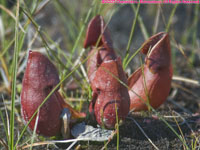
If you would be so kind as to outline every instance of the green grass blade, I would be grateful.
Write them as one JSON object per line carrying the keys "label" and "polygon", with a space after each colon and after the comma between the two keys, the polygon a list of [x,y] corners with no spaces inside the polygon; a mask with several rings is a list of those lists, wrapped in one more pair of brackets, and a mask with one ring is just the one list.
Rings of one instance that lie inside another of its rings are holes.
{"label": "green grass blade", "polygon": [[199,29],[197,29],[199,14],[198,16],[199,9],[199,5],[196,5],[195,8],[194,14],[195,12],[193,23],[193,31],[194,29],[192,36],[192,44],[193,48],[190,58],[191,63],[192,61],[192,66],[194,64],[195,54],[195,50],[197,46],[197,42],[198,44],[197,39],[197,32],[195,32]]}
{"label": "green grass blade", "polygon": [[4,128],[6,135],[7,140],[9,140],[8,131],[5,120],[4,119],[3,114],[1,108],[0,110],[0,117],[3,123]]}
{"label": "green grass blade", "polygon": [[168,22],[167,26],[165,31],[168,32],[169,32],[170,26],[172,22],[172,20],[178,5],[178,3],[176,3],[171,12]]}
{"label": "green grass blade", "polygon": [[[147,40],[149,36],[149,35],[143,21],[140,15],[138,13],[138,19],[139,25],[140,27],[145,40]],[[131,5],[132,9],[133,9],[134,13],[137,13],[137,9],[136,9],[135,5]]]}
{"label": "green grass blade", "polygon": [[12,83],[12,87],[11,102],[11,106],[10,123],[10,131],[11,135],[10,133],[9,145],[9,149],[12,150],[14,149],[14,128],[15,112],[15,105],[16,89],[16,84],[17,72],[18,56],[19,47],[18,46],[18,31],[19,19],[18,21],[19,17],[19,0],[17,2],[16,15],[15,32],[15,38],[14,59],[13,63],[12,78],[13,79]]}
{"label": "green grass blade", "polygon": [[117,104],[115,101],[115,109],[116,117],[116,121],[115,130],[117,130],[117,150],[119,150],[119,125],[118,112]]}
{"label": "green grass blade", "polygon": [[15,41],[14,37],[13,40],[9,42],[9,44],[4,48],[0,54],[0,58],[1,58],[5,55],[8,50],[13,44]]}
{"label": "green grass blade", "polygon": [[59,8],[58,12],[60,9],[60,13],[61,11],[64,16],[64,14],[71,19],[73,26],[74,27],[78,30],[79,28],[77,20],[75,18],[67,8],[65,8],[63,4],[59,1],[54,1],[54,2],[56,6],[56,8]]}
{"label": "green grass blade", "polygon": [[131,31],[128,42],[126,50],[126,55],[123,61],[123,67],[125,70],[125,65],[127,62],[127,60],[129,56],[131,43],[133,38],[133,36],[135,29],[136,24],[139,12],[140,7],[140,3],[138,3],[137,8],[136,15],[135,13],[135,18],[134,18],[132,26]]}
{"label": "green grass blade", "polygon": [[140,52],[141,48],[141,46],[139,49],[134,52],[130,58],[129,58],[124,66],[126,68],[133,58]]}
{"label": "green grass blade", "polygon": [[153,36],[157,31],[158,26],[160,19],[159,21],[161,9],[159,4],[157,7],[157,10],[154,22],[153,29],[152,28],[153,32]]}
{"label": "green grass blade", "polygon": [[84,30],[87,23],[89,19],[90,15],[92,11],[92,9],[94,5],[94,1],[95,2],[94,0],[90,9],[89,9],[86,17],[84,21],[84,24],[82,25],[78,36],[72,49],[72,53],[71,57],[72,57],[77,47],[79,42]]}

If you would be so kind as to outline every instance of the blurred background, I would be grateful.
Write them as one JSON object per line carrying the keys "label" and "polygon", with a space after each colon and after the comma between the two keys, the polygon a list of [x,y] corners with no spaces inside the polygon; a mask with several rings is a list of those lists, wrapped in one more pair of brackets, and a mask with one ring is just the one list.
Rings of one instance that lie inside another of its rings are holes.
{"label": "blurred background", "polygon": [[[36,50],[46,54],[53,63],[57,66],[61,79],[72,70],[77,60],[82,63],[83,68],[85,68],[84,60],[87,56],[89,50],[84,50],[83,47],[86,31],[89,20],[98,14],[102,15],[109,28],[114,48],[123,61],[126,57],[130,59],[140,47],[144,41],[154,34],[163,31],[168,32],[170,36],[174,74],[175,78],[172,83],[171,99],[165,103],[168,103],[160,108],[165,112],[171,110],[175,110],[181,113],[196,114],[200,114],[200,83],[199,85],[200,73],[200,5],[172,4],[155,4],[151,5],[143,4],[101,4],[101,0],[24,0],[20,0],[19,15],[19,23],[17,27],[16,22],[16,11],[17,9],[15,0],[0,0],[0,94],[0,107],[3,115],[6,119],[5,108],[11,111],[11,95],[12,91],[11,86],[13,78],[12,76],[13,68],[13,56],[16,45],[15,29],[18,28],[18,47],[19,51],[18,56],[17,73],[16,90],[17,88],[15,104],[16,108],[15,112],[16,118],[16,130],[19,132],[23,125],[20,115],[20,95],[24,71],[26,67],[28,50]],[[87,105],[91,98],[91,92],[86,78],[84,74],[84,69],[78,68],[76,72],[72,75],[62,84],[61,89],[62,94],[76,109],[80,110],[87,111]],[[137,54],[130,62],[125,69],[128,75],[141,65],[140,58],[145,56]],[[0,138],[5,137],[5,131],[1,127]],[[0,122],[0,126],[2,126],[2,122]]]}

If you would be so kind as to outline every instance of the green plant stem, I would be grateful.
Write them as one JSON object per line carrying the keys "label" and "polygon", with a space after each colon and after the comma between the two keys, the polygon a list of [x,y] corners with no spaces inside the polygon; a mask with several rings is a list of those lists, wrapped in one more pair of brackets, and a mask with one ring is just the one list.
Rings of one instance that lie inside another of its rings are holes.
{"label": "green plant stem", "polygon": [[193,48],[192,52],[190,56],[190,59],[192,63],[193,66],[194,63],[195,55],[195,51],[194,50],[196,49],[197,43],[197,32],[195,32],[199,29],[197,29],[198,21],[199,16],[198,18],[199,7],[197,4],[195,7],[194,14],[195,12],[193,23],[193,28],[194,30],[192,36],[192,44]]}
{"label": "green plant stem", "polygon": [[5,131],[7,139],[8,141],[9,139],[8,131],[5,120],[4,119],[3,113],[2,112],[0,108],[0,117],[2,121]]}
{"label": "green plant stem", "polygon": [[17,72],[18,56],[19,47],[18,46],[18,33],[19,17],[19,0],[17,2],[16,15],[15,32],[15,38],[14,55],[13,68],[12,73],[12,77],[13,81],[12,82],[12,86],[11,103],[11,107],[10,124],[10,136],[9,145],[9,149],[12,150],[14,149],[14,128],[15,112],[15,105],[16,89],[16,84]]}
{"label": "green plant stem", "polygon": [[75,17],[74,18],[70,11],[66,8],[65,7],[61,2],[56,0],[56,1],[53,2],[55,3],[59,6],[60,10],[60,12],[61,10],[63,14],[64,14],[71,19],[73,26],[74,27],[78,30],[79,30],[78,22],[77,21]]}
{"label": "green plant stem", "polygon": [[[140,27],[145,40],[147,40],[149,36],[149,35],[143,21],[140,15],[138,13],[138,19],[139,25]],[[135,6],[133,5],[131,5],[132,9],[133,9],[134,13],[137,13],[137,10]]]}
{"label": "green plant stem", "polygon": [[140,61],[142,74],[143,80],[143,84],[145,92],[145,93],[147,100],[146,102],[147,104],[148,111],[151,111],[150,103],[149,92],[147,88],[147,85],[144,72],[144,63],[142,61],[141,54],[140,56]]}
{"label": "green plant stem", "polygon": [[132,54],[132,55],[127,61],[124,66],[124,68],[126,68],[133,58],[140,52],[141,48],[141,46],[139,49],[135,51],[136,52]]}
{"label": "green plant stem", "polygon": [[123,67],[125,70],[125,65],[127,60],[129,56],[131,43],[133,38],[133,36],[135,29],[136,24],[139,12],[140,4],[141,3],[138,3],[136,12],[135,17],[133,20],[133,22],[130,35],[129,38],[129,39],[126,50],[126,55],[123,62]]}
{"label": "green plant stem", "polygon": [[176,4],[175,5],[173,8],[169,18],[167,26],[165,31],[168,32],[170,28],[170,26],[172,22],[172,20],[178,5],[178,3]]}
{"label": "green plant stem", "polygon": [[[88,20],[90,15],[92,11],[92,7],[91,7],[88,12],[86,17],[84,21],[84,23],[81,28],[80,31],[80,32],[77,38],[73,48],[72,50],[72,54],[75,52],[75,48],[76,49],[82,35]],[[93,6],[93,5],[92,4],[92,6]],[[72,56],[73,55],[71,55],[71,56]]]}
{"label": "green plant stem", "polygon": [[116,102],[115,101],[115,105],[116,119],[116,127],[115,127],[117,131],[117,150],[119,150],[119,123],[118,114],[118,110]]}

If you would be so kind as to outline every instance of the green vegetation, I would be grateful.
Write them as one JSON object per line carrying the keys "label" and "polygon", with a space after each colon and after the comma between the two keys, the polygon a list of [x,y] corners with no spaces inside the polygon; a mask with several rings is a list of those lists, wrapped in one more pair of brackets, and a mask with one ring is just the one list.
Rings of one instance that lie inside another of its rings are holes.
{"label": "green vegetation", "polygon": [[[123,50],[117,50],[121,40],[124,41],[121,37],[113,38],[114,46],[118,54],[123,54],[122,62],[125,69],[133,71],[134,60],[137,60],[141,43],[150,36],[160,31],[165,31],[170,34],[173,60],[173,66],[175,75],[183,76],[181,68],[177,66],[177,57],[181,58],[193,74],[190,78],[194,77],[199,80],[199,74],[195,67],[195,56],[199,51],[199,25],[200,21],[199,17],[200,5],[190,5],[186,6],[180,5],[142,5],[138,4],[130,5],[102,4],[99,0],[83,0],[65,1],[57,0],[53,1],[47,0],[17,0],[12,8],[6,8],[6,0],[0,0],[0,77],[0,150],[2,148],[13,150],[30,144],[30,150],[35,142],[47,141],[53,139],[59,139],[58,137],[46,138],[35,135],[27,129],[28,125],[42,106],[56,89],[60,86],[60,90],[66,101],[79,111],[86,111],[88,104],[92,96],[92,92],[87,77],[85,63],[88,59],[87,50],[83,49],[83,44],[88,23],[91,18],[98,14],[104,16],[109,28],[113,28],[110,24],[113,18],[120,19],[117,15],[123,12],[125,7],[129,8],[130,16],[124,15],[122,16],[131,22],[131,23],[128,34],[124,33],[122,34],[127,37],[126,45]],[[60,83],[51,91],[26,125],[24,125],[21,117],[20,106],[20,96],[23,74],[26,66],[28,50],[39,51],[45,53],[58,69],[60,77]],[[174,128],[159,111],[149,108],[168,127],[181,142],[185,149],[191,149],[195,150],[200,144],[199,135],[193,134],[189,143],[185,140],[184,133],[180,127],[179,122],[175,120],[176,124],[179,128],[178,132]],[[182,17],[186,20],[176,23],[177,15],[183,9],[187,9],[189,13],[184,13]],[[117,140],[116,149],[120,149],[120,127],[117,123],[116,128]],[[121,22],[118,30],[111,29],[111,35],[118,35],[123,25],[129,26],[126,22]],[[75,92],[69,88],[72,83],[75,83],[77,87]],[[46,148],[48,147],[43,145],[50,143],[46,142],[37,145]],[[195,94],[198,100],[199,94],[192,91],[191,95]],[[109,143],[105,142],[103,146],[108,147]],[[138,37],[143,40],[138,42]],[[49,147],[54,149],[54,144]]]}

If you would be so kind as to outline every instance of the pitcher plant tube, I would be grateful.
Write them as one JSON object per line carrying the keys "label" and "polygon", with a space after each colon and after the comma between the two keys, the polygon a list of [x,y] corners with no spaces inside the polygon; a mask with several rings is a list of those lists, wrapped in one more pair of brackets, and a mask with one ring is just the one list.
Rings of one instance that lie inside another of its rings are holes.
{"label": "pitcher plant tube", "polygon": [[158,108],[166,99],[169,93],[171,87],[171,83],[173,72],[171,61],[171,50],[170,45],[169,36],[167,33],[161,32],[151,37],[142,45],[141,52],[146,55],[144,65],[135,71],[128,79],[128,85],[130,89],[129,91],[130,99],[130,111],[136,111],[147,110],[148,108],[148,104],[154,108]]}
{"label": "pitcher plant tube", "polygon": [[[130,104],[130,100],[128,90],[124,85],[120,83],[120,81],[127,85],[127,78],[123,70],[121,60],[119,57],[117,57],[112,45],[112,41],[107,27],[106,27],[102,16],[98,15],[92,19],[89,24],[87,30],[86,37],[84,45],[85,48],[90,47],[89,58],[87,62],[87,70],[89,79],[93,92],[92,99],[90,103],[89,110],[99,124],[107,128],[114,128],[116,123],[116,119],[122,120],[128,115]],[[117,113],[115,112],[117,108]],[[115,115],[118,114],[118,116]]]}
{"label": "pitcher plant tube", "polygon": [[[29,54],[27,65],[23,79],[21,97],[21,112],[25,122],[27,123],[32,116],[47,96],[56,85],[60,82],[59,77],[57,70],[47,57],[42,54],[38,52],[30,51]],[[44,104],[38,112],[38,122],[36,130],[36,133],[46,136],[55,136],[61,134],[62,121],[61,114],[64,108],[70,109],[69,110],[72,115],[72,118],[80,118],[85,117],[85,113],[80,113],[75,110],[68,104],[64,100],[58,91],[58,88],[49,98]],[[33,130],[36,122],[36,115],[29,125],[29,129]]]}

